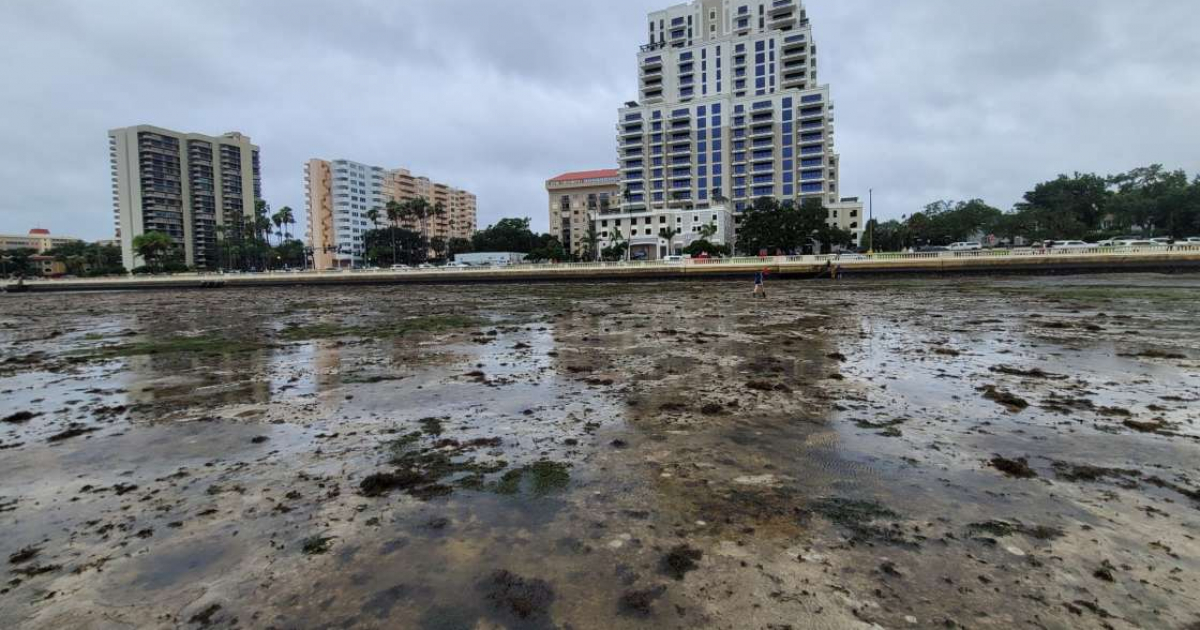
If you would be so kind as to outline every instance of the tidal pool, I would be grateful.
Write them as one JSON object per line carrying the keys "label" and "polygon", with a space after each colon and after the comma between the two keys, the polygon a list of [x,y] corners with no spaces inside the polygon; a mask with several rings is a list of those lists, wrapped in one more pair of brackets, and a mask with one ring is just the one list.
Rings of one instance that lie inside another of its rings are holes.
{"label": "tidal pool", "polygon": [[1200,628],[1200,276],[1109,276],[770,282],[768,301],[751,300],[749,283],[725,282],[289,289],[2,296],[0,311],[0,628],[874,628]]}

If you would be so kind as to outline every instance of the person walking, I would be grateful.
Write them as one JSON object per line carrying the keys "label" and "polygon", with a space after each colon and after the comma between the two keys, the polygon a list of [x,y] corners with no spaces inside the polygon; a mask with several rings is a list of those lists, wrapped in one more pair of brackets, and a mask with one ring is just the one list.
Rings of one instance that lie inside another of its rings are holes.
{"label": "person walking", "polygon": [[767,273],[767,269],[763,269],[755,272],[753,297],[760,297],[765,300],[767,296],[765,289],[765,278]]}

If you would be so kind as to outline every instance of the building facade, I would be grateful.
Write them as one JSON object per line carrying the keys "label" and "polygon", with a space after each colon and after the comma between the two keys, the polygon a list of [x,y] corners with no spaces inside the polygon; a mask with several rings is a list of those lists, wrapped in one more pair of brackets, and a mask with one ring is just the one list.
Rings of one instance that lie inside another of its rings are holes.
{"label": "building facade", "polygon": [[[439,205],[445,212],[429,217],[422,225],[413,220],[402,221],[399,226],[424,232],[430,239],[470,238],[476,227],[476,197],[471,193],[415,175],[406,169],[386,169],[347,160],[332,160],[313,159],[305,164],[306,204],[308,219],[307,239],[316,269],[360,267],[366,262],[364,236],[370,230],[387,227],[386,206],[389,201],[401,202],[422,197],[432,205]],[[367,213],[377,208],[379,216],[375,223],[370,220]]]}
{"label": "building facade", "polygon": [[240,229],[254,219],[256,201],[262,198],[260,153],[247,136],[235,131],[218,136],[178,132],[151,126],[143,125],[108,131],[109,141],[115,231],[122,247],[123,265],[131,270],[143,264],[132,247],[133,238],[153,230],[168,235],[182,251],[185,264],[199,268],[218,268],[221,260],[219,246],[222,230]]}
{"label": "building facade", "polygon": [[620,216],[610,218],[627,230],[631,222],[647,250],[661,249],[665,242],[650,246],[644,228],[683,223],[677,215],[681,211],[710,210],[719,224],[728,212],[734,225],[733,243],[741,213],[761,196],[796,202],[817,199],[828,209],[830,225],[846,226],[858,239],[864,226],[859,202],[839,196],[839,156],[834,149],[834,109],[829,87],[818,82],[817,49],[809,20],[800,0],[698,0],[648,14],[647,42],[638,54],[640,99],[620,109],[617,130],[622,201]]}
{"label": "building facade", "polygon": [[49,230],[40,228],[30,229],[28,235],[0,235],[0,251],[8,251],[25,249],[34,251],[40,255],[61,245],[79,242],[83,239],[52,236]]}
{"label": "building facade", "polygon": [[568,254],[577,257],[582,256],[588,251],[587,236],[589,223],[599,222],[604,216],[620,212],[620,173],[616,168],[565,173],[546,181],[546,187],[549,197],[549,233],[560,241]]}

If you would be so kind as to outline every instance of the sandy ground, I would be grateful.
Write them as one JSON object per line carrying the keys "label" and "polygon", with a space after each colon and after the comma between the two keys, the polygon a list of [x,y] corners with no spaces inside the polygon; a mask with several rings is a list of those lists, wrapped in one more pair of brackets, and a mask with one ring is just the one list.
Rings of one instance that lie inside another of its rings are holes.
{"label": "sandy ground", "polygon": [[1129,275],[1103,277],[771,282],[764,302],[750,299],[750,282],[359,288],[3,296],[0,314],[0,628],[437,628],[1200,628],[1200,322],[1200,276]]}

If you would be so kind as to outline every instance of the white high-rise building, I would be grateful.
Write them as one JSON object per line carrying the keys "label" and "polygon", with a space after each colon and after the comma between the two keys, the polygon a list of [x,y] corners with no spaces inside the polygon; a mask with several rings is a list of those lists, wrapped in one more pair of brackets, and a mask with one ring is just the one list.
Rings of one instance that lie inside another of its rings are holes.
{"label": "white high-rise building", "polygon": [[[600,232],[606,243],[618,237],[651,257],[674,251],[694,238],[684,220],[723,227],[730,214],[735,235],[740,213],[762,196],[796,201],[817,197],[829,210],[829,223],[850,230],[858,240],[865,225],[859,202],[839,196],[839,157],[834,148],[834,110],[829,87],[818,83],[817,51],[809,21],[800,0],[698,0],[648,14],[647,41],[638,55],[640,99],[621,108],[617,127],[622,196],[620,211],[603,217]],[[660,236],[662,228],[674,228],[677,236],[669,243]]]}

